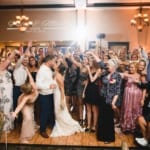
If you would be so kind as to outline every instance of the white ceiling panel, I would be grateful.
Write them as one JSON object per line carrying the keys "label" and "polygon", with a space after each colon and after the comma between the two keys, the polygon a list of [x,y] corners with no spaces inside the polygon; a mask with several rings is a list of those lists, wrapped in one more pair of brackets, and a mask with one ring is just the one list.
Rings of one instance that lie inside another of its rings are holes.
{"label": "white ceiling panel", "polygon": [[[46,5],[51,4],[74,4],[74,0],[0,0],[0,5],[22,5],[20,4],[29,5],[43,5],[41,4],[45,5],[48,4]],[[145,2],[150,2],[150,0],[87,0],[88,5],[89,4],[98,3],[129,3],[142,2],[140,3]]]}
{"label": "white ceiling panel", "polygon": [[74,4],[74,0],[0,0],[0,5],[18,5],[22,4],[27,5],[33,5],[34,3],[34,5],[49,4]]}
{"label": "white ceiling panel", "polygon": [[93,3],[129,3],[142,2],[150,2],[150,0],[87,0],[89,4],[90,2],[90,4]]}

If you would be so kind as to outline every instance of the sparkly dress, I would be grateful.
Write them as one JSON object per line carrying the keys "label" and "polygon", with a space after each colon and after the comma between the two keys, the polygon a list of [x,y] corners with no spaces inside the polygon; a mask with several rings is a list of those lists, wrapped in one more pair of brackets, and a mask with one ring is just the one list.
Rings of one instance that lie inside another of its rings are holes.
{"label": "sparkly dress", "polygon": [[123,100],[121,111],[121,127],[123,132],[124,132],[128,131],[133,132],[136,127],[136,121],[137,117],[141,115],[142,113],[142,107],[140,101],[141,103],[142,95],[142,89],[140,89],[136,83],[135,84],[133,78],[130,77],[130,79],[128,76],[125,86]]}
{"label": "sparkly dress", "polygon": [[82,98],[83,93],[85,85],[84,82],[85,81],[88,79],[88,73],[86,72],[80,72],[77,85],[77,96],[81,98]]}

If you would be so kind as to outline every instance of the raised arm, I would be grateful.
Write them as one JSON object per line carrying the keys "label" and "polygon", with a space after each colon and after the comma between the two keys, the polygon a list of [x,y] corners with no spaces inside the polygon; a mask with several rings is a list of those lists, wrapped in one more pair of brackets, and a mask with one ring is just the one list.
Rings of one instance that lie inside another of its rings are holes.
{"label": "raised arm", "polygon": [[18,100],[19,103],[16,108],[14,112],[11,113],[13,114],[11,114],[13,118],[16,118],[18,114],[22,109],[29,99],[29,97],[28,96],[24,97],[20,96]]}
{"label": "raised arm", "polygon": [[33,91],[32,95],[31,102],[34,102],[36,100],[39,93],[38,94],[38,89],[33,79],[33,77],[32,77],[30,72],[29,71],[27,67],[25,68],[27,73],[27,74],[29,78],[29,82],[31,85],[33,89]]}
{"label": "raised arm", "polygon": [[30,47],[31,49],[32,42],[28,42],[28,45],[25,51],[21,56],[19,60],[17,62],[15,66],[15,68],[21,67],[19,66],[21,65],[24,58],[25,57],[29,56],[27,57],[31,56]]}
{"label": "raised arm", "polygon": [[100,62],[102,60],[98,57],[99,56],[94,53],[90,51],[85,54],[89,54],[93,56],[96,61],[96,62]]}
{"label": "raised arm", "polygon": [[68,58],[65,58],[65,61],[67,65],[67,67],[70,67],[72,65],[72,61]]}
{"label": "raised arm", "polygon": [[96,62],[99,64],[100,68],[105,69],[106,67],[106,66],[103,62],[98,56],[99,55],[97,55],[92,52],[88,52],[86,53],[92,55]]}
{"label": "raised arm", "polygon": [[0,71],[1,71],[5,70],[14,58],[16,51],[15,51],[11,52],[11,53],[7,58],[5,61],[0,64]]}
{"label": "raised arm", "polygon": [[94,82],[99,76],[101,72],[100,68],[99,70],[98,68],[95,74],[96,75],[92,75],[91,71],[89,66],[86,66],[87,68],[90,79],[91,82]]}
{"label": "raised arm", "polygon": [[76,65],[77,67],[81,68],[81,63],[75,60],[73,56],[69,57],[71,58],[72,63]]}
{"label": "raised arm", "polygon": [[148,58],[148,56],[145,50],[141,47],[140,48],[140,52],[139,52],[142,59],[147,60]]}
{"label": "raised arm", "polygon": [[26,69],[27,74],[29,78],[29,82],[32,86],[34,90],[37,90],[37,86],[36,85],[30,72],[26,66],[25,70]]}
{"label": "raised arm", "polygon": [[15,68],[19,68],[22,63],[23,60],[25,56],[24,53],[16,63]]}
{"label": "raised arm", "polygon": [[30,49],[32,46],[32,41],[29,41],[27,45],[27,47],[25,51],[25,55],[30,57],[32,55]]}

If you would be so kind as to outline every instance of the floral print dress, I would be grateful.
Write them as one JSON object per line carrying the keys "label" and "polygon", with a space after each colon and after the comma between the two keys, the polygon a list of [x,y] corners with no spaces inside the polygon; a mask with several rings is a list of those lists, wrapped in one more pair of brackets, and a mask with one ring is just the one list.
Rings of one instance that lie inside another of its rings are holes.
{"label": "floral print dress", "polygon": [[13,110],[13,101],[12,94],[13,86],[12,82],[11,75],[7,70],[3,71],[0,71],[0,110],[3,114],[4,112],[5,117],[3,129],[3,131],[8,131],[12,129],[13,129],[13,120],[11,119],[10,112],[14,111]]}

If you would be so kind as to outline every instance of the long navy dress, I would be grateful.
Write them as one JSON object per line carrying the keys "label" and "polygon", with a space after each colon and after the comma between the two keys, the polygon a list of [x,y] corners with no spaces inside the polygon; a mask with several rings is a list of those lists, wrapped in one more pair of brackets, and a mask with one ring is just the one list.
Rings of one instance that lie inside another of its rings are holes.
{"label": "long navy dress", "polygon": [[[108,74],[106,73],[103,75],[101,77],[102,86],[100,90],[100,96],[99,113],[98,119],[97,136],[97,140],[107,142],[111,142],[115,141],[114,121],[114,113],[111,104],[112,101],[114,96],[117,95],[119,96],[120,92],[121,82],[121,77],[119,73],[118,72],[114,72],[111,76],[109,80],[108,78]],[[112,84],[111,82],[110,84],[110,79],[112,80],[112,79],[116,81]]]}

